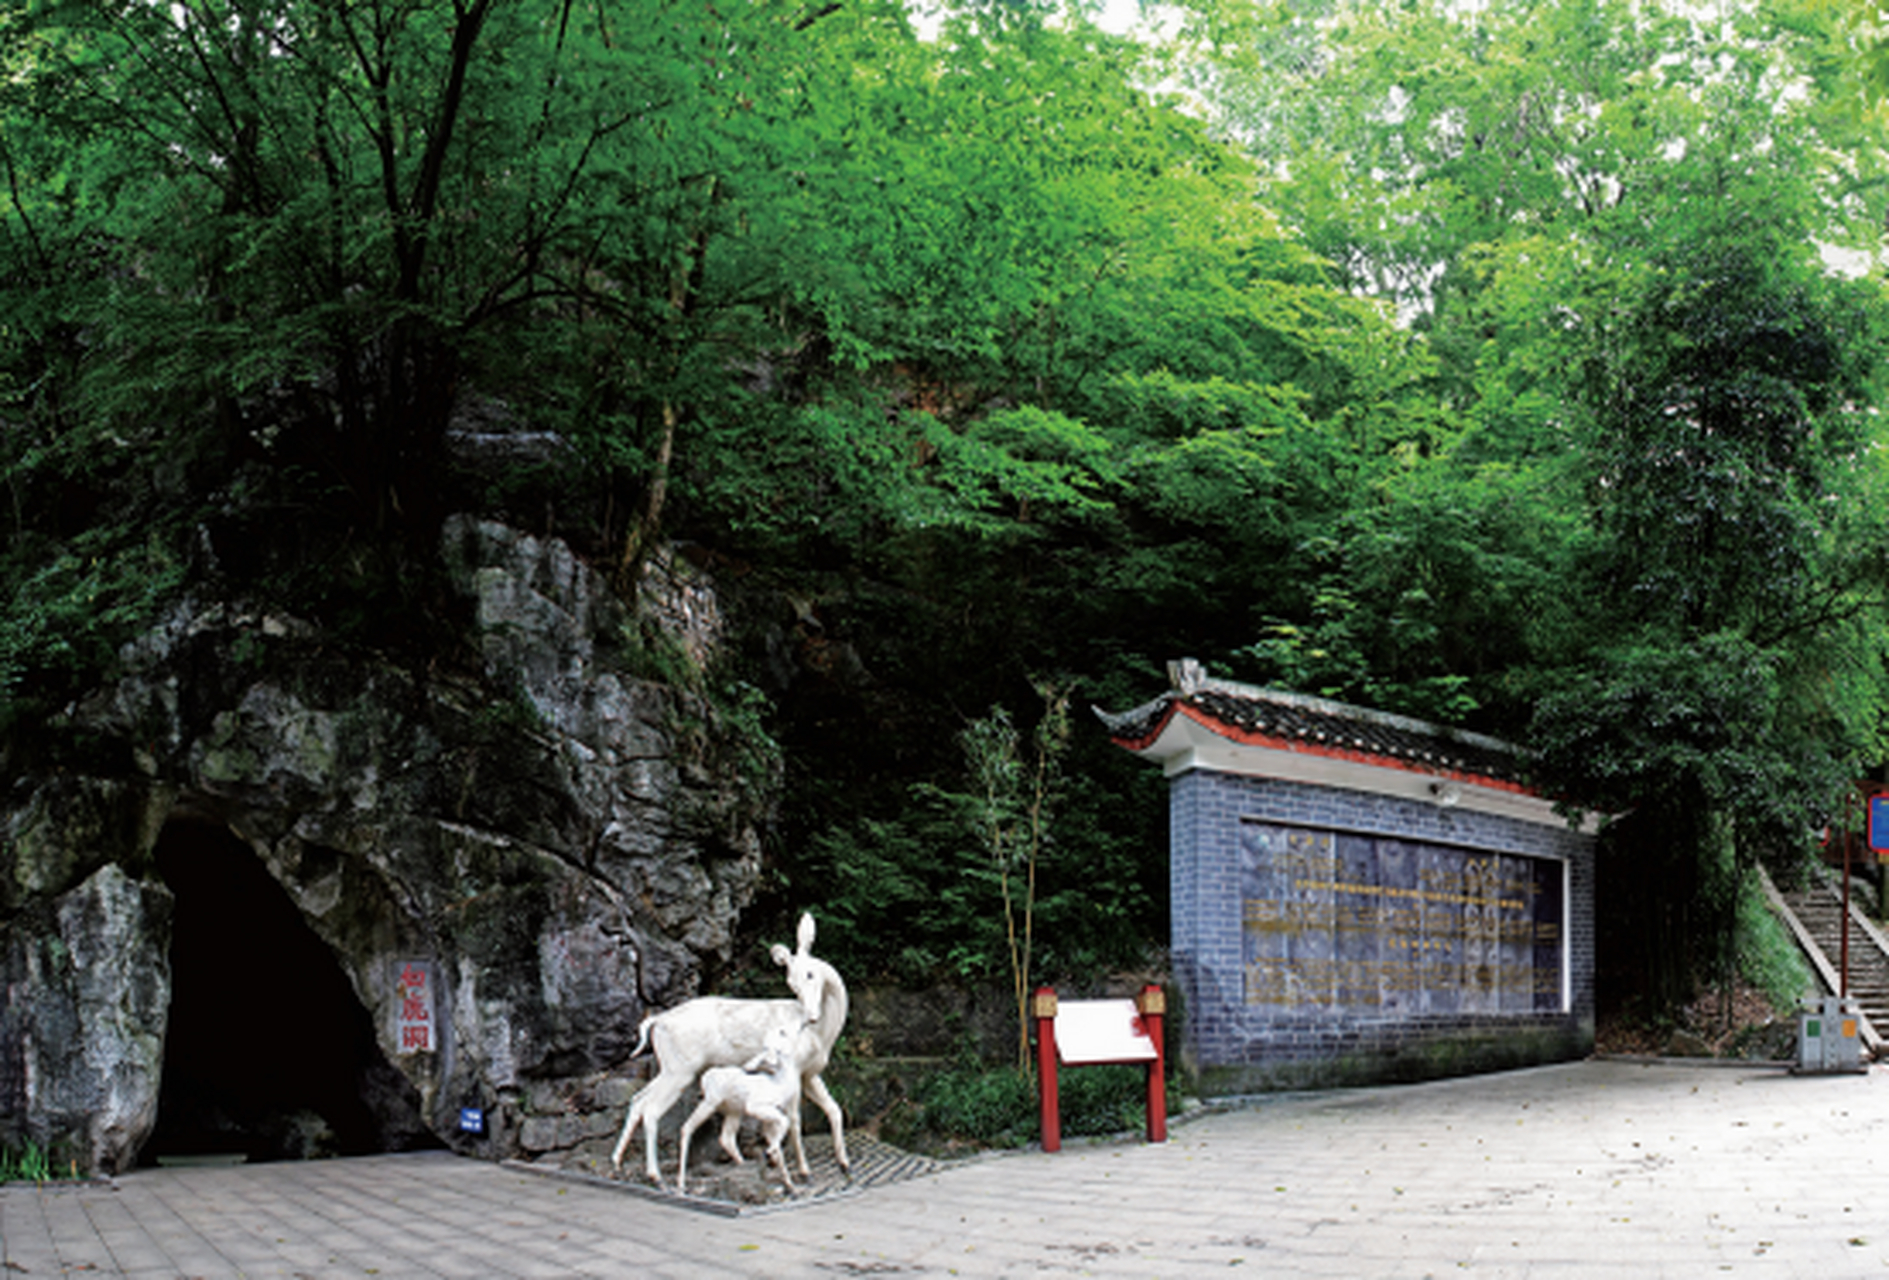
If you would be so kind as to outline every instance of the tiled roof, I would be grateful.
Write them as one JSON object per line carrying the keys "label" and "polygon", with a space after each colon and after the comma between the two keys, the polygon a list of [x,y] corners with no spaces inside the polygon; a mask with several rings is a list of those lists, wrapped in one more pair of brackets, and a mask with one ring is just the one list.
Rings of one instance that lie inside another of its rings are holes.
{"label": "tiled roof", "polygon": [[1185,714],[1224,737],[1256,745],[1342,756],[1427,772],[1487,779],[1512,786],[1526,786],[1528,759],[1521,750],[1495,739],[1322,699],[1209,678],[1199,664],[1188,661],[1169,665],[1176,687],[1141,707],[1115,715],[1096,710],[1115,741],[1129,750],[1142,750],[1153,744],[1174,715]]}

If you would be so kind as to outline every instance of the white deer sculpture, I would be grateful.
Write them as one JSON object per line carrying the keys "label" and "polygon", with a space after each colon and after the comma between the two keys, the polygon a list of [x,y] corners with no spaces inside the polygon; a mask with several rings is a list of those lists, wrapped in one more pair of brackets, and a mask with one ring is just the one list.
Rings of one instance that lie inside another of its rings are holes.
{"label": "white deer sculpture", "polygon": [[[769,1029],[783,1026],[796,1034],[791,1055],[804,1092],[828,1117],[837,1162],[843,1171],[851,1171],[845,1147],[842,1112],[821,1078],[849,1011],[846,987],[833,966],[810,955],[816,928],[811,914],[802,914],[797,931],[798,950],[792,953],[778,943],[771,948],[772,959],[785,968],[792,999],[743,999],[711,996],[699,997],[644,1019],[633,1055],[641,1052],[646,1041],[655,1049],[659,1072],[633,1096],[612,1160],[618,1171],[637,1124],[644,1125],[648,1177],[661,1186],[657,1146],[659,1122],[703,1071],[714,1066],[739,1066],[763,1052]],[[800,1175],[811,1176],[802,1141],[797,1106],[790,1126]]]}
{"label": "white deer sculpture", "polygon": [[769,1163],[777,1166],[790,1195],[795,1188],[782,1151],[782,1139],[789,1131],[798,1133],[802,1086],[792,1058],[799,1032],[782,1025],[770,1029],[763,1052],[740,1067],[722,1066],[709,1068],[701,1077],[702,1100],[682,1124],[678,1142],[677,1189],[686,1195],[689,1146],[695,1131],[718,1112],[722,1116],[719,1143],[736,1164],[745,1163],[735,1139],[742,1121],[749,1116],[760,1122]]}

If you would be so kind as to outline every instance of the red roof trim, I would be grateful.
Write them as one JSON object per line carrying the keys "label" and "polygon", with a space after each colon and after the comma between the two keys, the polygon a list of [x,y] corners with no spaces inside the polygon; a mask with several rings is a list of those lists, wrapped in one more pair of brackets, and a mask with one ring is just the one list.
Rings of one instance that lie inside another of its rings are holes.
{"label": "red roof trim", "polygon": [[1177,701],[1171,701],[1149,731],[1141,737],[1133,739],[1112,736],[1112,741],[1123,748],[1133,752],[1140,752],[1152,746],[1166,729],[1176,710],[1181,704]]}
{"label": "red roof trim", "polygon": [[1536,790],[1519,783],[1458,770],[1429,768],[1393,756],[1325,746],[1300,740],[1258,734],[1228,724],[1190,704],[1175,699],[1148,733],[1137,739],[1112,739],[1129,751],[1143,752],[1158,740],[1178,711],[1220,737],[1239,744],[1345,761],[1465,782],[1489,789],[1533,797],[1540,795]]}

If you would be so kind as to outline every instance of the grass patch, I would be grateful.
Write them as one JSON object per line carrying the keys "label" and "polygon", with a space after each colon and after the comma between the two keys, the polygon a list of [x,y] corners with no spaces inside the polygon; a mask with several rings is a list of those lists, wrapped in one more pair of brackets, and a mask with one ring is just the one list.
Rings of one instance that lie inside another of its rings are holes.
{"label": "grass patch", "polygon": [[1769,905],[1756,877],[1751,875],[1740,888],[1736,920],[1736,950],[1738,969],[1745,980],[1762,992],[1779,1011],[1793,1010],[1801,997],[1817,989],[1817,982],[1794,938]]}
{"label": "grass patch", "polygon": [[23,1148],[0,1147],[0,1183],[27,1182],[39,1184],[57,1180],[77,1180],[79,1176],[76,1158],[59,1159],[35,1143],[27,1142]]}

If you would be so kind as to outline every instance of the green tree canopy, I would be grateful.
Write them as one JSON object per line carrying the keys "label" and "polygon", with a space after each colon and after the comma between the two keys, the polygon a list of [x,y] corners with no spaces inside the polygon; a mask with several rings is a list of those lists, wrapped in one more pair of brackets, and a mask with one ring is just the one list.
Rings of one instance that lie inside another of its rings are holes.
{"label": "green tree canopy", "polygon": [[1543,750],[1543,780],[1576,803],[1624,817],[1614,855],[1660,996],[1681,996],[1696,957],[1718,961],[1737,874],[1759,857],[1789,867],[1836,808],[1851,775],[1879,753],[1884,531],[1876,459],[1883,308],[1877,283],[1838,279],[1825,262],[1833,246],[1872,254],[1882,212],[1882,151],[1867,116],[1833,97],[1831,18],[1766,6],[1705,12],[1594,1],[1492,10],[1439,6],[1206,7],[1195,28],[1223,124],[1271,164],[1267,195],[1356,288],[1393,297],[1434,354],[1437,426],[1428,455],[1385,477],[1382,506],[1353,509],[1333,537],[1312,617],[1277,619],[1251,652],[1277,672],[1392,701],[1452,697]]}
{"label": "green tree canopy", "polygon": [[[1883,319],[1879,280],[1837,278],[1828,262],[1871,262],[1889,196],[1871,61],[1880,14],[1789,3],[1704,12],[1607,0],[1494,7],[1199,0],[1174,43],[1121,38],[1051,4],[964,5],[923,36],[897,3],[413,0],[29,0],[0,13],[0,454],[8,488],[0,673],[14,730],[86,687],[166,597],[199,583],[311,613],[354,642],[427,649],[454,623],[430,570],[443,515],[476,506],[548,526],[621,578],[665,535],[701,542],[761,598],[790,598],[802,651],[756,642],[790,779],[775,882],[837,884],[842,918],[883,919],[877,891],[928,902],[931,943],[854,958],[883,971],[1003,969],[999,951],[931,946],[1000,906],[1002,884],[939,870],[979,864],[934,798],[973,791],[953,743],[973,715],[1031,726],[1043,682],[1103,705],[1141,700],[1169,658],[1191,654],[1249,677],[1529,739],[1570,802],[1640,817],[1619,843],[1653,898],[1687,907],[1672,937],[1712,934],[1721,881],[1759,856],[1783,863],[1850,773],[1878,753],[1885,535],[1876,397]],[[1074,735],[1039,898],[1046,966],[1160,931],[1158,784],[1096,736]],[[459,439],[491,429],[548,444],[497,471],[467,465]]]}

